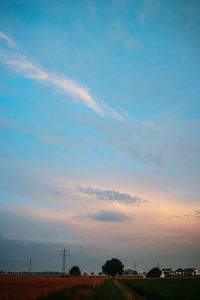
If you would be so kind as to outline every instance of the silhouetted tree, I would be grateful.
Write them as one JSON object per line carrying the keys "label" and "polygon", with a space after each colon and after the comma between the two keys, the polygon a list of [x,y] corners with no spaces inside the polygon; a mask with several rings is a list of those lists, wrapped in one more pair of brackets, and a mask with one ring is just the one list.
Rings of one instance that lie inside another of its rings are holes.
{"label": "silhouetted tree", "polygon": [[124,266],[121,261],[115,258],[110,259],[112,260],[107,260],[105,264],[105,265],[102,266],[102,272],[107,275],[112,275],[113,278],[113,280],[116,275],[122,275]]}
{"label": "silhouetted tree", "polygon": [[69,274],[72,276],[80,276],[81,274],[81,272],[78,266],[74,266],[70,269]]}
{"label": "silhouetted tree", "polygon": [[151,269],[146,275],[147,278],[160,278],[160,277],[162,273],[161,270],[157,267],[155,267]]}

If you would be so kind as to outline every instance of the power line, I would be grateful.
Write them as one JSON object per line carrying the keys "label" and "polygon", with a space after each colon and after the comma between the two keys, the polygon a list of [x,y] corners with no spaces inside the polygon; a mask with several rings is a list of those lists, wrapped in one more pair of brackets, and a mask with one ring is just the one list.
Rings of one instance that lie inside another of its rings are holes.
{"label": "power line", "polygon": [[[8,260],[0,260],[0,262],[7,262],[5,263],[10,262],[26,262],[30,261],[30,257],[29,259],[22,259]],[[57,256],[52,256],[50,257],[44,257],[36,258],[36,260],[33,256],[34,260],[34,261],[49,260],[57,258],[60,258]]]}
{"label": "power line", "polygon": [[5,263],[10,262],[26,262],[30,260],[26,259],[18,259],[16,260],[0,260],[0,262],[7,262]]}

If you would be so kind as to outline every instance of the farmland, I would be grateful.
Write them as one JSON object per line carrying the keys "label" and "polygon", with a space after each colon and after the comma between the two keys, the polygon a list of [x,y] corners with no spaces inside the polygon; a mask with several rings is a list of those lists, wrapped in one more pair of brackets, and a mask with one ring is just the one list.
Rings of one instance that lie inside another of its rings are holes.
{"label": "farmland", "polygon": [[[114,281],[108,277],[94,277],[96,276],[88,277],[81,277],[63,278],[59,277],[27,276],[0,276],[0,299],[4,300],[70,300],[127,300],[127,288],[122,284],[118,281],[114,280]],[[131,294],[135,294],[131,290]],[[141,298],[136,298],[139,300]]]}
{"label": "farmland", "polygon": [[44,276],[0,276],[0,300],[36,300],[39,296],[54,293],[75,287],[80,286],[85,286],[89,288],[93,288],[98,285],[104,282],[105,279],[101,277],[88,277],[68,278]]}
{"label": "farmland", "polygon": [[108,277],[88,276],[73,277],[69,278],[46,276],[0,276],[0,299],[3,300],[80,300],[118,300],[135,299],[140,300],[144,299],[149,300],[200,300],[200,278],[182,278],[160,279],[134,279],[122,277],[114,281]]}
{"label": "farmland", "polygon": [[122,296],[115,284],[114,284],[112,280],[106,280],[106,281],[99,285],[93,286],[89,286],[83,285],[75,286],[65,290],[51,294],[44,296],[38,298],[38,300],[91,300],[123,300],[127,299],[123,297]]}
{"label": "farmland", "polygon": [[200,278],[172,278],[170,279],[148,279],[134,280],[128,279],[126,280],[122,279],[121,282],[126,285],[131,289],[146,296],[148,300],[200,300]]}

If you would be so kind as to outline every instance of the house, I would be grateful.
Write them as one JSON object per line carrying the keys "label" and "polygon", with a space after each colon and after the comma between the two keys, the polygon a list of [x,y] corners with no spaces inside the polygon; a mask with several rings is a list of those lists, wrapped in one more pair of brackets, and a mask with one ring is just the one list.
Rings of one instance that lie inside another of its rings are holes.
{"label": "house", "polygon": [[200,270],[199,269],[195,269],[195,276],[200,276]]}
{"label": "house", "polygon": [[185,269],[184,270],[184,276],[192,276],[196,275],[195,269],[193,268],[187,268]]}
{"label": "house", "polygon": [[146,272],[143,272],[142,275],[143,278],[146,278]]}
{"label": "house", "polygon": [[179,268],[176,270],[175,271],[176,276],[184,276],[184,270],[181,268]]}
{"label": "house", "polygon": [[161,276],[162,278],[165,277],[171,277],[175,274],[174,273],[171,268],[165,268],[161,270],[162,272]]}

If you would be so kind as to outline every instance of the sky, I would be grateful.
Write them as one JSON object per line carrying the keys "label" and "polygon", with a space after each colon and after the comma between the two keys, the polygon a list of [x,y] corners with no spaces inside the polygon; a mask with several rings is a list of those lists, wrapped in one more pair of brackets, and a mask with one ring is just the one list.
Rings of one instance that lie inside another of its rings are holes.
{"label": "sky", "polygon": [[106,260],[115,257],[121,259],[126,268],[133,268],[134,264],[142,271],[158,264],[164,267],[200,267],[200,134],[200,38],[200,2],[195,0],[121,0],[99,1],[85,0],[81,1],[61,0],[0,0],[0,141],[0,270],[26,270],[27,264],[21,261],[33,257],[33,270],[61,270],[62,262],[59,252],[65,246],[70,252],[70,265],[79,264],[83,271],[99,271]]}

